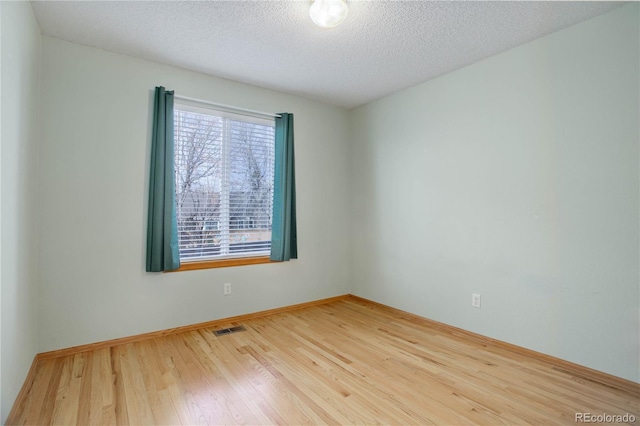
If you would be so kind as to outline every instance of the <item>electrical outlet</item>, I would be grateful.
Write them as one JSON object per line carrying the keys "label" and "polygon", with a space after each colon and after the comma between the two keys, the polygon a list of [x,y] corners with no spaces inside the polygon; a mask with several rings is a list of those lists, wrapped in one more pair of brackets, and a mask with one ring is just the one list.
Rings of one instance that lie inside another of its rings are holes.
{"label": "electrical outlet", "polygon": [[226,296],[231,295],[231,283],[224,283],[224,287],[223,294],[224,295]]}
{"label": "electrical outlet", "polygon": [[472,307],[479,308],[481,307],[481,295],[479,294],[474,294],[476,293],[472,294]]}

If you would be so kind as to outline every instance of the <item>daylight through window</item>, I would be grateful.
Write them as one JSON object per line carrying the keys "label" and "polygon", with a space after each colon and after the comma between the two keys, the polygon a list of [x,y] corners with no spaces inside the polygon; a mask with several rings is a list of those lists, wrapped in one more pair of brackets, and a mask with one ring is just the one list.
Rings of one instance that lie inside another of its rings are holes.
{"label": "daylight through window", "polygon": [[274,147],[274,120],[244,116],[187,105],[176,104],[174,108],[175,150],[175,166],[177,217],[181,261],[204,260],[268,255],[270,251],[273,193]]}

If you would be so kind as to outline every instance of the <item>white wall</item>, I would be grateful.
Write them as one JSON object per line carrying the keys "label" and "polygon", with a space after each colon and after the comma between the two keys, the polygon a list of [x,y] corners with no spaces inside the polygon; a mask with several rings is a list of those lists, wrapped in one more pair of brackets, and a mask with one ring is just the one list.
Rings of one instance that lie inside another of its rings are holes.
{"label": "white wall", "polygon": [[[349,293],[349,204],[347,124],[345,110],[300,98],[150,62],[44,37],[42,66],[40,202],[39,211],[39,352],[206,321]],[[161,84],[183,95],[256,110],[279,112],[287,111],[295,113],[299,260],[282,263],[164,274],[145,273],[146,215],[152,89]],[[222,284],[232,282],[233,295],[222,297]]]}
{"label": "white wall", "polygon": [[[354,277],[354,293],[423,316],[636,381],[640,381],[639,358],[639,55],[638,4],[632,4],[352,111],[352,149]],[[482,294],[482,309],[470,307],[472,293]]]}
{"label": "white wall", "polygon": [[1,169],[1,226],[2,230],[1,247],[1,332],[0,349],[2,356],[0,363],[2,393],[1,397],[0,422],[5,421],[13,402],[23,383],[37,350],[37,282],[36,269],[37,263],[36,248],[37,226],[36,208],[38,124],[37,120],[41,39],[39,30],[29,2],[3,2],[1,21],[1,118],[2,122]]}
{"label": "white wall", "polygon": [[[1,312],[2,302],[2,243],[1,245],[2,237],[2,198],[0,195],[0,423],[4,423],[6,415],[3,415],[2,404],[3,399],[2,398],[2,316]],[[2,116],[2,83],[1,85],[2,77],[2,2],[0,2],[0,190],[2,185]],[[1,189],[0,194],[1,196]]]}

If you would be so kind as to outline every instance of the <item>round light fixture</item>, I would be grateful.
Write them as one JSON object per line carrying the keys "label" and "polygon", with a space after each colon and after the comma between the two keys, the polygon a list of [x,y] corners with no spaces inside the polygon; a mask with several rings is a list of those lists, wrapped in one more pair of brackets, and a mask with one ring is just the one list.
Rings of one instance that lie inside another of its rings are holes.
{"label": "round light fixture", "polygon": [[315,24],[321,27],[328,28],[334,27],[342,23],[346,17],[348,11],[348,7],[345,0],[315,0],[311,6],[309,12],[311,18]]}

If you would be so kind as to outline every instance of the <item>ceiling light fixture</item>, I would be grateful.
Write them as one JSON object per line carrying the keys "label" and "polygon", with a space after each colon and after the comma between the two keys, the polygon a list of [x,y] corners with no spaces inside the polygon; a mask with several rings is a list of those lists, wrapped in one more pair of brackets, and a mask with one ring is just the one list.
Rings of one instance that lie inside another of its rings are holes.
{"label": "ceiling light fixture", "polygon": [[348,7],[345,0],[315,0],[311,6],[309,12],[309,14],[314,23],[321,27],[328,28],[334,27],[342,23],[346,17],[348,11]]}

